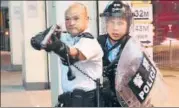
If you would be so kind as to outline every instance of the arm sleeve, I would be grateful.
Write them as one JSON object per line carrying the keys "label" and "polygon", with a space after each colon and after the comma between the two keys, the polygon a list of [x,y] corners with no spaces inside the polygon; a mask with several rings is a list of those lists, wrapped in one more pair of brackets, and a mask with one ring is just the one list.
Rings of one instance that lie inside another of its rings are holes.
{"label": "arm sleeve", "polygon": [[99,43],[98,43],[96,39],[82,38],[83,39],[79,39],[81,40],[75,45],[73,47],[78,49],[86,58],[86,60],[97,60],[101,58],[102,58],[103,54],[103,52],[101,48]]}

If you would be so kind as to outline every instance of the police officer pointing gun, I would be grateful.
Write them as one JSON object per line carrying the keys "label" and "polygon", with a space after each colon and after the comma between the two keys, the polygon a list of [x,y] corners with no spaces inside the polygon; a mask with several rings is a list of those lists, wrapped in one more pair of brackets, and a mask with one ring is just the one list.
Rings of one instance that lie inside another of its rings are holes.
{"label": "police officer pointing gun", "polygon": [[59,96],[58,100],[59,102],[57,106],[70,107],[93,107],[97,106],[97,102],[96,91],[97,87],[96,82],[100,82],[96,79],[98,79],[103,76],[102,75],[102,60],[103,52],[97,40],[89,33],[87,29],[88,27],[88,22],[89,20],[87,11],[86,7],[82,4],[78,3],[73,3],[65,12],[65,23],[67,31],[67,33],[61,32],[60,28],[57,24],[40,33],[33,37],[32,36],[31,43],[32,47],[38,50],[44,49],[48,52],[53,52],[57,54],[61,59],[62,63],[58,65],[61,65],[61,78],[63,94]]}

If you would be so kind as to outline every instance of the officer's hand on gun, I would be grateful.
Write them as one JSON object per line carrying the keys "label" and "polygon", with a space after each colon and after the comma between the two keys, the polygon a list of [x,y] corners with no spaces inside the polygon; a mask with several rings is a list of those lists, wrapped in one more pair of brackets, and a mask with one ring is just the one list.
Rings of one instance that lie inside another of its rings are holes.
{"label": "officer's hand on gun", "polygon": [[61,32],[61,27],[57,25],[55,25],[51,26],[51,27],[47,29],[42,32],[38,33],[38,34],[31,38],[31,44],[34,49],[39,50],[43,49],[44,50],[48,52],[54,51],[52,52],[54,52],[61,57],[62,62],[66,65],[69,63],[67,63],[68,61],[67,57],[68,58],[67,54],[69,51],[69,47],[64,43],[60,40],[61,33],[62,31]]}
{"label": "officer's hand on gun", "polygon": [[47,51],[48,52],[52,51],[55,47],[57,43],[62,42],[60,41],[59,41],[61,33],[61,27],[57,25],[53,25],[55,26],[52,26],[45,30],[39,33],[33,37],[32,36],[31,43],[32,47],[37,50],[39,50],[43,49]]}

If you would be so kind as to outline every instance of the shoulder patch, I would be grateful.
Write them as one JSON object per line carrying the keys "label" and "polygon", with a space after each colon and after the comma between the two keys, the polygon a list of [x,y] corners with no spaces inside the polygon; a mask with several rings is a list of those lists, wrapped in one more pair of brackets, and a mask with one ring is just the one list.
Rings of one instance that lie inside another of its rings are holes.
{"label": "shoulder patch", "polygon": [[79,37],[86,38],[94,39],[94,37],[92,36],[93,35],[87,32],[83,32],[85,33],[80,34]]}

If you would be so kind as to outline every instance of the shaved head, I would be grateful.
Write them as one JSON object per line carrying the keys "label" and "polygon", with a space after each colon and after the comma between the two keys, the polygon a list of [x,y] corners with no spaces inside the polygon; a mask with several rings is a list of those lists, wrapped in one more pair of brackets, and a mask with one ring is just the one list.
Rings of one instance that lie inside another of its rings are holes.
{"label": "shaved head", "polygon": [[87,18],[88,16],[88,14],[87,9],[85,5],[81,3],[75,3],[70,6],[68,8],[65,13],[65,15],[66,15],[72,11],[76,10],[80,12],[78,13],[81,13],[85,15]]}
{"label": "shaved head", "polygon": [[87,9],[85,5],[80,3],[75,3],[70,6],[68,8],[65,12],[65,24],[68,32],[73,36],[77,35],[82,32],[87,28],[88,24],[88,14]]}

